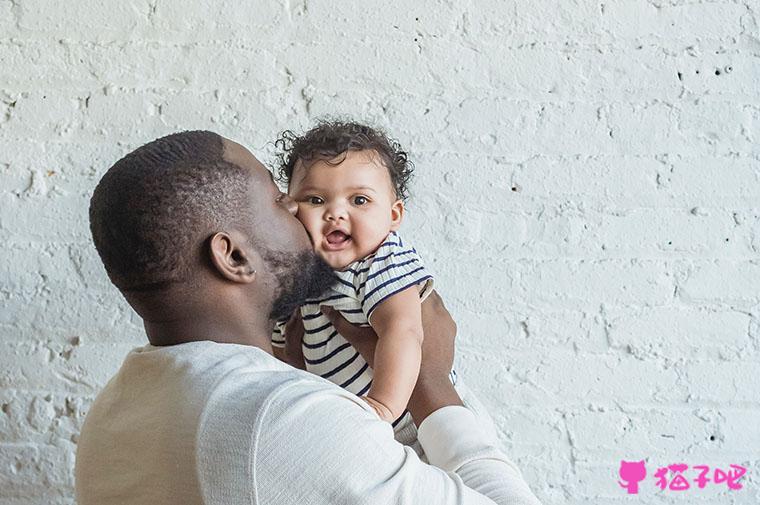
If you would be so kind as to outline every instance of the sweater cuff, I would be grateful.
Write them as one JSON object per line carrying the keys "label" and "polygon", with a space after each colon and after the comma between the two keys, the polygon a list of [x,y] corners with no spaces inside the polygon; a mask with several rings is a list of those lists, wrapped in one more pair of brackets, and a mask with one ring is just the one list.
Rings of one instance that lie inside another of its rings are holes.
{"label": "sweater cuff", "polygon": [[480,428],[478,420],[474,414],[465,407],[452,405],[440,408],[428,416],[418,427],[418,439],[430,463],[446,471],[455,471],[467,462],[493,453],[498,446],[498,441],[486,431]]}

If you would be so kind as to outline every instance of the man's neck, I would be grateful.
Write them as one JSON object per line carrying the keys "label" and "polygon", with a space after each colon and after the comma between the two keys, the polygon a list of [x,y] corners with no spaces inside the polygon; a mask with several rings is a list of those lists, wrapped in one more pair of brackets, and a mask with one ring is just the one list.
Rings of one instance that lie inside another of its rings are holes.
{"label": "man's neck", "polygon": [[165,346],[205,340],[221,343],[230,343],[256,346],[272,354],[271,339],[273,323],[268,317],[269,307],[257,306],[256,301],[239,299],[239,293],[232,292],[216,293],[162,293],[141,293],[138,299],[127,297],[130,303],[143,319],[145,329],[149,342],[156,346]]}
{"label": "man's neck", "polygon": [[219,343],[227,343],[256,346],[271,354],[271,336],[272,326],[268,324],[268,330],[263,328],[255,329],[253,324],[234,325],[229,323],[221,324],[217,321],[210,321],[204,318],[195,318],[178,321],[171,321],[153,322],[145,320],[144,325],[149,342],[156,346],[166,346],[198,341],[213,341]]}

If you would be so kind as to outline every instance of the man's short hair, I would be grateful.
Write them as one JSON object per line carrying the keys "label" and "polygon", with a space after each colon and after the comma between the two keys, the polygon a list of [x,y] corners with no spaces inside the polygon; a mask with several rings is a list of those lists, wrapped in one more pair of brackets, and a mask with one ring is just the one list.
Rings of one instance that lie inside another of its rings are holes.
{"label": "man's short hair", "polygon": [[141,291],[163,288],[172,283],[186,281],[205,241],[215,232],[240,223],[246,217],[248,186],[251,176],[246,170],[223,159],[224,147],[222,136],[208,131],[187,131],[170,135],[153,141],[129,153],[110,168],[98,184],[90,201],[89,216],[94,243],[111,281],[122,291]]}

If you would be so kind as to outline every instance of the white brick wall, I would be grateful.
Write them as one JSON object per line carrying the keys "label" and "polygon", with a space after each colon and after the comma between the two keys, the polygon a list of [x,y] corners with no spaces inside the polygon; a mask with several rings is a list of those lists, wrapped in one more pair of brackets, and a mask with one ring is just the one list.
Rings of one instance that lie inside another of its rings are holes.
{"label": "white brick wall", "polygon": [[219,1],[153,0],[0,0],[0,425],[0,504],[73,504],[73,466],[77,434],[89,404],[130,348],[145,342],[140,322],[109,284],[90,241],[86,212],[89,195],[104,170],[124,153],[149,140],[179,129],[207,128],[239,140],[265,160],[271,159],[273,137],[283,128],[303,129],[317,116],[343,113],[387,127],[412,153],[418,171],[406,229],[438,277],[439,288],[460,326],[458,368],[494,413],[507,449],[545,503],[612,505],[626,498],[616,481],[619,461],[648,458],[649,480],[657,466],[677,463],[749,466],[744,490],[729,493],[716,486],[681,494],[656,492],[651,479],[641,487],[640,503],[760,503],[760,6],[757,0],[496,0],[355,2],[348,0]]}

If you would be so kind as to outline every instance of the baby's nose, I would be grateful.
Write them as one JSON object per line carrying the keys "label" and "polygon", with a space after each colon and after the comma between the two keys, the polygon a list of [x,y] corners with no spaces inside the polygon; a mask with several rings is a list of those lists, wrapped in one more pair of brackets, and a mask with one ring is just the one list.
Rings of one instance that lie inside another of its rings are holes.
{"label": "baby's nose", "polygon": [[332,221],[340,219],[347,219],[347,214],[346,210],[344,206],[334,205],[330,205],[332,206],[327,207],[325,211],[325,217],[328,221]]}

